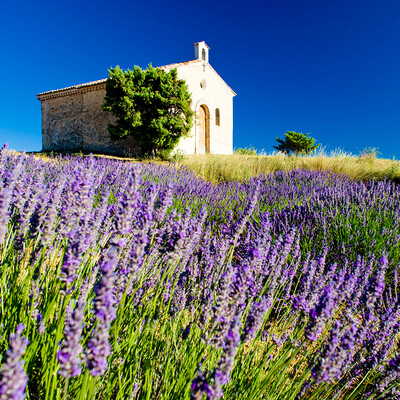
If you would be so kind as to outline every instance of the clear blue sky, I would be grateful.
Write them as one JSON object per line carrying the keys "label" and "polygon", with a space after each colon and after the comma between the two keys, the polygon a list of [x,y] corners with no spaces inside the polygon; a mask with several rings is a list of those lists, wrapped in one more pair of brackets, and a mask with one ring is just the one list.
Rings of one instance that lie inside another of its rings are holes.
{"label": "clear blue sky", "polygon": [[65,1],[3,1],[0,7],[0,28],[1,36],[0,59],[1,94],[0,99],[0,143],[8,142],[15,150],[41,150],[41,116],[40,103],[36,98],[37,93],[107,77],[107,69],[119,65],[125,69],[138,65],[144,68],[151,62],[155,66],[194,59],[193,43],[204,40],[210,47],[210,63],[238,95],[234,99],[234,148],[251,146],[271,152],[277,136],[283,137],[287,129],[310,134],[330,150],[339,148],[357,155],[365,147],[378,147],[382,157],[400,159],[400,0],[322,0],[208,1],[99,1],[71,0]]}

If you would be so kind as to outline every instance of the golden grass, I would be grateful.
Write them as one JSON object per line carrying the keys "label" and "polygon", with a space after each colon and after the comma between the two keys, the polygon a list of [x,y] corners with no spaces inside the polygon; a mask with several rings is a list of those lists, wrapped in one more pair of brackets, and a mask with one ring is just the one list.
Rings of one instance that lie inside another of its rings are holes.
{"label": "golden grass", "polygon": [[287,156],[279,153],[271,155],[202,155],[186,156],[182,163],[192,170],[198,175],[206,179],[215,183],[224,181],[243,180],[265,173],[270,173],[282,170],[287,171],[295,169],[324,170],[347,175],[356,180],[378,180],[387,178],[396,182],[400,182],[400,162],[386,159],[380,159],[372,157],[359,157],[343,154],[327,156],[325,155],[303,156]]}
{"label": "golden grass", "polygon": [[[298,169],[323,170],[346,175],[355,180],[381,180],[386,178],[400,184],[400,161],[385,159],[380,159],[371,154],[356,156],[338,151],[328,154],[322,152],[309,156],[287,156],[281,153],[266,155],[190,155],[184,156],[182,160],[173,164],[177,167],[186,166],[199,176],[214,183],[219,183],[225,181],[243,180],[266,173],[271,173],[282,170],[287,171]],[[99,154],[95,154],[95,157],[102,157],[129,162],[168,164],[168,162],[157,159],[141,160],[133,158],[125,158]],[[54,160],[53,156],[45,153],[33,153],[37,156],[47,161]]]}

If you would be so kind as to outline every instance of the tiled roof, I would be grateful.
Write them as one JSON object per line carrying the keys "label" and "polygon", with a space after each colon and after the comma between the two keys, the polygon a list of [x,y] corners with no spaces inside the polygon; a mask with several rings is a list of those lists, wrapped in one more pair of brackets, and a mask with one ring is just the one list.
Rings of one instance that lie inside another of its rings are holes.
{"label": "tiled roof", "polygon": [[71,94],[84,92],[87,91],[99,90],[105,88],[105,84],[108,79],[102,79],[86,83],[70,86],[65,88],[48,91],[37,94],[37,98],[40,100],[45,100],[49,98],[60,97]]}
{"label": "tiled roof", "polygon": [[[76,85],[54,90],[44,92],[37,94],[37,98],[42,101],[50,98],[66,96],[67,95],[89,91],[98,90],[105,88],[107,78],[103,79],[85,83]],[[158,67],[163,70],[167,70],[193,64],[205,62],[201,59],[197,59],[184,62],[176,63]],[[214,69],[208,64],[217,75],[222,79]],[[235,95],[237,94],[224,82]]]}
{"label": "tiled roof", "polygon": [[192,60],[184,62],[176,63],[163,66],[159,67],[160,69],[165,70],[169,70],[175,68],[177,68],[183,66],[199,63],[203,62],[203,60],[199,59],[195,59],[197,60]]}

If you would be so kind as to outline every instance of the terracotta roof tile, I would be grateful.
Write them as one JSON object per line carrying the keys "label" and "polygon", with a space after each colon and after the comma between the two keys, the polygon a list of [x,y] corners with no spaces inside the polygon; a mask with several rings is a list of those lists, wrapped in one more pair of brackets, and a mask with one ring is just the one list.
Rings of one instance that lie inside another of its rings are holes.
{"label": "terracotta roof tile", "polygon": [[192,60],[184,62],[176,63],[163,66],[158,67],[163,70],[167,70],[179,67],[203,62],[203,60],[199,59],[195,59],[197,60]]}
{"label": "terracotta roof tile", "polygon": [[108,80],[106,79],[100,79],[102,80],[98,80],[81,84],[76,85],[63,88],[49,91],[44,92],[37,94],[38,97],[44,95],[52,94],[53,93],[57,93],[65,91],[73,90],[74,89],[78,89],[90,86],[100,85],[106,82]]}

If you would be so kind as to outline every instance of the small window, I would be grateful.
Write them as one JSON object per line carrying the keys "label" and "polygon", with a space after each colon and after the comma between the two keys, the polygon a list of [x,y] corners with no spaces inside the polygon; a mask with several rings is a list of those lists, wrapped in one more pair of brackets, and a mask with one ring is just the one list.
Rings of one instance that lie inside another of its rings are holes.
{"label": "small window", "polygon": [[205,62],[206,60],[206,52],[204,48],[202,50],[202,58]]}
{"label": "small window", "polygon": [[218,108],[215,111],[215,122],[217,126],[220,126],[220,112]]}

